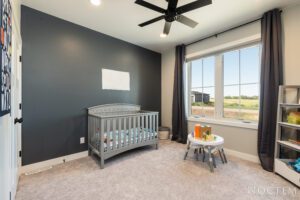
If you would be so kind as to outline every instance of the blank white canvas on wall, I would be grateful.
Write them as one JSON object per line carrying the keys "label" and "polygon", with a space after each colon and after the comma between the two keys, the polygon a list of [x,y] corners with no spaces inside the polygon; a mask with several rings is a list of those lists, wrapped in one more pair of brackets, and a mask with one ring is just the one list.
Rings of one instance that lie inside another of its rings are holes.
{"label": "blank white canvas on wall", "polygon": [[117,70],[102,69],[102,89],[105,90],[119,90],[130,91],[130,74],[129,72],[115,71]]}

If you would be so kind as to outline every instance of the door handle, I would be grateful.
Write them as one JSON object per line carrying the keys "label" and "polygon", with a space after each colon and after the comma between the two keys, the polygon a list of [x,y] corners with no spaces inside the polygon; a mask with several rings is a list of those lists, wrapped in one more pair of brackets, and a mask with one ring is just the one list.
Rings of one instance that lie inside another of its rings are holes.
{"label": "door handle", "polygon": [[15,118],[14,120],[14,124],[20,123],[20,125],[23,121],[23,118]]}

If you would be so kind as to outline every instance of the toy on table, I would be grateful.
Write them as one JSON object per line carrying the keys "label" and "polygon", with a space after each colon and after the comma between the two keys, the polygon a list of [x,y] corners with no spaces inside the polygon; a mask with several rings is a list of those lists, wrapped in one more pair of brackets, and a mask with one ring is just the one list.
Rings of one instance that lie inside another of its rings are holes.
{"label": "toy on table", "polygon": [[300,158],[299,158],[293,162],[289,162],[289,166],[290,164],[296,172],[300,173]]}
{"label": "toy on table", "polygon": [[203,126],[200,124],[196,124],[194,127],[194,138],[199,139],[201,139],[207,141],[211,141],[215,140],[215,136],[212,134],[211,127],[209,126]]}
{"label": "toy on table", "polygon": [[300,112],[290,112],[287,118],[288,123],[295,124],[296,124],[300,125]]}

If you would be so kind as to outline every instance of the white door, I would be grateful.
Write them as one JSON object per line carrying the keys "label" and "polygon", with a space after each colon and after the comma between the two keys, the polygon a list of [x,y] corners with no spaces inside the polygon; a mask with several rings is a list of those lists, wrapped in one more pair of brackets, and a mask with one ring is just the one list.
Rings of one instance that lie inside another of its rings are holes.
{"label": "white door", "polygon": [[16,36],[13,30],[12,41],[12,73],[11,80],[12,84],[11,87],[12,91],[11,98],[11,115],[12,133],[10,137],[11,144],[10,146],[11,151],[10,160],[11,194],[12,199],[14,199],[16,192],[18,183],[19,173],[19,169],[21,166],[21,159],[20,155],[21,147],[21,123],[22,119],[21,102],[21,76],[22,72],[21,67],[21,62],[20,58],[21,54],[21,45],[20,41]]}

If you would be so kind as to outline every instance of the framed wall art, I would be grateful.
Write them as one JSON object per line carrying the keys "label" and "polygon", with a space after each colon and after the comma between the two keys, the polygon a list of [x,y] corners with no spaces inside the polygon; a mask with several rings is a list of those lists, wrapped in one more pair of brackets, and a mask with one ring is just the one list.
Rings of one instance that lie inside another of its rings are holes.
{"label": "framed wall art", "polygon": [[0,116],[10,113],[11,107],[11,66],[12,44],[12,12],[11,7],[10,0],[0,0],[0,50],[1,48],[0,55],[0,83],[1,87],[0,94]]}
{"label": "framed wall art", "polygon": [[130,91],[130,73],[128,72],[119,71],[106,69],[102,69],[102,89],[105,90],[117,90]]}

